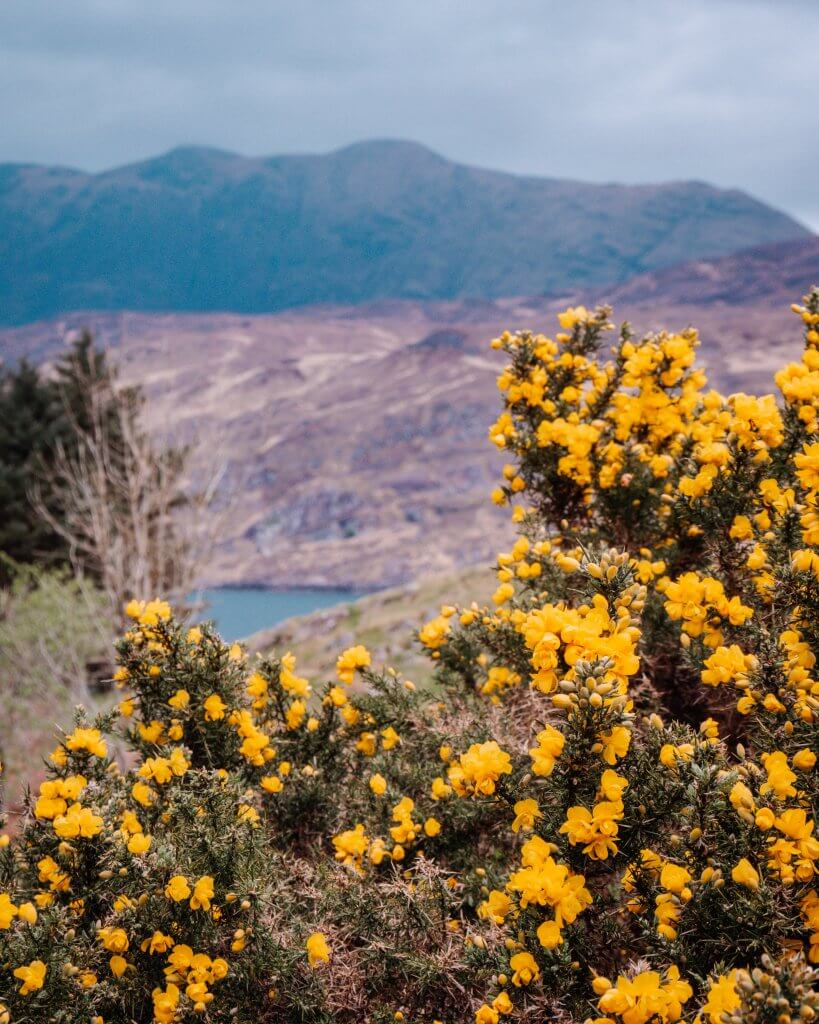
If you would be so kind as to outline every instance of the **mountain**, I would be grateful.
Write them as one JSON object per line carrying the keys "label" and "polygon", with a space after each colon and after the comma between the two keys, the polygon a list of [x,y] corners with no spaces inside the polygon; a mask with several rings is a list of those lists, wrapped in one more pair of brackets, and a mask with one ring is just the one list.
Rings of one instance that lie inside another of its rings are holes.
{"label": "mountain", "polygon": [[312,303],[356,303],[385,298],[437,299],[550,293],[614,282],[691,259],[711,259],[745,247],[807,236],[801,224],[743,193],[694,182],[639,186],[605,185],[506,174],[456,164],[414,143],[372,140],[325,155],[248,158],[217,150],[185,147],[147,161],[93,175],[70,169],[14,164],[0,165],[0,323],[20,324],[75,309],[269,312]]}

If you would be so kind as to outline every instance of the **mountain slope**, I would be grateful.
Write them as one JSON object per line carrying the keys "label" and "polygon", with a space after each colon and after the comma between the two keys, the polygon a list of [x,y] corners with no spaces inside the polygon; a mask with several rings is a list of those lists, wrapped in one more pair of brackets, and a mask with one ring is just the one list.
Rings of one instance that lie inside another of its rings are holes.
{"label": "mountain slope", "polygon": [[665,303],[738,305],[764,301],[771,304],[784,306],[799,299],[810,285],[819,283],[819,235],[806,238],[750,248],[718,259],[694,261],[636,276],[624,283],[599,290],[599,300],[614,303]]}
{"label": "mountain slope", "polygon": [[312,303],[368,301],[383,298],[431,299],[553,292],[611,282],[694,258],[713,258],[745,247],[807,235],[796,221],[737,190],[725,191],[695,181],[647,186],[600,185],[512,175],[455,164],[416,144],[384,141],[357,144],[327,155],[247,158],[211,149],[182,148],[148,161],[93,175],[66,169],[19,165],[0,165],[0,323],[18,324],[77,308],[263,312]]}
{"label": "mountain slope", "polygon": [[[504,360],[488,344],[502,329],[531,328],[554,333],[557,310],[595,297],[588,291],[558,298],[436,302],[391,301],[355,307],[321,306],[261,316],[212,314],[85,313],[0,331],[0,350],[10,361],[25,355],[40,361],[52,358],[66,329],[88,326],[113,352],[127,383],[140,384],[147,390],[146,424],[151,430],[192,444],[197,475],[223,464],[222,493],[226,508],[213,519],[220,541],[204,576],[207,583],[259,583],[285,588],[303,585],[340,586],[362,589],[393,584],[471,564],[489,565],[512,537],[508,514],[488,501],[505,460],[486,437],[500,404],[495,382]],[[669,300],[617,301],[614,318],[631,320],[636,331],[695,324],[702,332],[701,360],[715,386],[728,391],[770,392],[775,369],[800,355],[802,332],[787,303],[803,294],[818,277],[809,266],[784,300],[744,304],[685,302],[682,284]],[[743,289],[737,280],[729,292]]]}

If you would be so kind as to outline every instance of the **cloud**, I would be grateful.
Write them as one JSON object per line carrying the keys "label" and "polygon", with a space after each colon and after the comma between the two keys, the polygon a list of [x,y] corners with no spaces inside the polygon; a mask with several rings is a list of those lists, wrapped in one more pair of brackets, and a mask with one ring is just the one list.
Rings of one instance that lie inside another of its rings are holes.
{"label": "cloud", "polygon": [[77,0],[68,5],[44,0],[5,0],[0,7],[0,93],[4,111],[0,159],[61,163],[95,170],[144,157],[186,142],[202,143],[251,154],[323,151],[369,137],[403,137],[423,142],[454,159],[523,173],[632,182],[696,178],[746,189],[819,227],[819,199],[814,184],[819,157],[819,135],[810,123],[819,93],[819,5],[807,0],[511,0],[200,0]]}

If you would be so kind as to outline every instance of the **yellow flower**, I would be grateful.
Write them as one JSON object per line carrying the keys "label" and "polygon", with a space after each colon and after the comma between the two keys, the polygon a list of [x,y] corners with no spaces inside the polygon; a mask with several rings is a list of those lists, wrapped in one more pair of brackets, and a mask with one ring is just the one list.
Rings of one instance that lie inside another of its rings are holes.
{"label": "yellow flower", "polygon": [[803,487],[810,491],[819,491],[819,442],[805,445],[800,453],[795,456],[794,463],[797,469],[796,475]]}
{"label": "yellow flower", "polygon": [[375,755],[376,749],[376,737],[374,733],[366,731],[360,735],[356,745],[356,749],[363,754],[370,757]]}
{"label": "yellow flower", "polygon": [[144,940],[141,944],[141,948],[143,952],[147,951],[152,955],[158,953],[162,954],[173,948],[174,944],[174,940],[171,936],[164,934],[161,931],[155,930],[150,938]]}
{"label": "yellow flower", "polygon": [[735,882],[755,891],[759,889],[760,878],[758,873],[750,862],[746,858],[742,858],[734,867],[731,872],[731,877]]}
{"label": "yellow flower", "polygon": [[669,862],[663,865],[660,876],[660,885],[668,891],[676,895],[689,899],[691,895],[691,891],[687,888],[692,876],[687,869]]}
{"label": "yellow flower", "polygon": [[512,770],[509,755],[500,748],[496,741],[492,740],[481,744],[473,744],[466,753],[461,755],[458,762],[450,767],[448,775],[450,782],[458,795],[494,795],[497,781],[502,774],[510,774]]}
{"label": "yellow flower", "polygon": [[191,891],[189,884],[186,877],[182,875],[176,875],[171,878],[167,884],[164,891],[167,898],[175,902],[180,902],[189,898]]}
{"label": "yellow flower", "polygon": [[119,953],[126,952],[129,948],[129,939],[123,928],[108,927],[100,929],[97,933],[97,936],[104,948],[110,952]]}
{"label": "yellow flower", "polygon": [[211,900],[214,895],[214,885],[213,878],[207,875],[201,877],[195,882],[193,892],[190,899],[190,907],[194,910],[201,909],[207,911],[211,909]]}
{"label": "yellow flower", "polygon": [[32,902],[24,902],[18,906],[17,911],[19,919],[31,925],[36,923],[38,916],[36,908]]}
{"label": "yellow flower", "polygon": [[44,984],[47,968],[44,962],[40,960],[34,960],[27,965],[16,968],[13,972],[14,977],[21,981],[22,984],[19,989],[20,994],[25,996],[42,988]]}
{"label": "yellow flower", "polygon": [[107,745],[99,730],[94,728],[77,728],[65,739],[65,747],[72,752],[86,752],[92,756],[103,758],[107,757]]}
{"label": "yellow flower", "polygon": [[433,800],[438,801],[446,798],[452,794],[452,787],[447,784],[442,777],[438,776],[433,781],[431,785],[431,796]]}
{"label": "yellow flower", "polygon": [[557,318],[560,325],[564,330],[571,330],[579,324],[585,323],[591,317],[585,306],[580,305],[576,307],[570,307],[559,314]]}
{"label": "yellow flower", "polygon": [[362,861],[368,850],[369,842],[365,834],[363,823],[358,823],[354,828],[341,833],[333,838],[332,842],[335,849],[335,858],[342,863],[360,869]]}
{"label": "yellow flower", "polygon": [[418,633],[419,641],[430,650],[436,651],[445,643],[451,628],[450,618],[440,615],[427,622]]}
{"label": "yellow flower", "polygon": [[10,928],[13,921],[17,916],[18,912],[18,908],[13,904],[7,893],[0,893],[0,930],[6,930]]}
{"label": "yellow flower", "polygon": [[739,812],[740,810],[753,811],[755,807],[755,801],[751,791],[743,782],[739,781],[733,785],[729,795],[730,804]]}
{"label": "yellow flower", "polygon": [[380,796],[386,792],[387,787],[387,783],[383,776],[376,773],[369,779],[369,786],[371,790],[375,795]]}
{"label": "yellow flower", "polygon": [[[558,863],[552,858],[549,845],[538,836],[526,841],[521,850],[521,869],[512,874],[507,884],[509,891],[518,893],[521,910],[530,905],[550,907],[554,912],[558,928],[574,922],[577,917],[592,901],[591,893],[585,888],[585,878],[581,875],[572,874],[566,866]],[[555,935],[549,928],[542,933],[550,942]]]}
{"label": "yellow flower", "polygon": [[600,735],[600,742],[602,747],[601,756],[607,764],[614,765],[617,760],[625,756],[628,751],[631,740],[631,731],[624,726],[615,726],[611,730]]}
{"label": "yellow flower", "polygon": [[760,786],[760,793],[764,795],[769,792],[773,792],[777,799],[782,800],[788,797],[796,797],[796,790],[793,785],[796,780],[796,776],[789,768],[786,755],[782,752],[777,751],[772,753],[763,753],[761,759],[767,774],[767,781]]}
{"label": "yellow flower", "polygon": [[176,747],[172,749],[167,761],[170,768],[174,776],[179,777],[183,776],[189,768],[189,764],[181,747]]}
{"label": "yellow flower", "polygon": [[540,943],[546,949],[554,949],[564,941],[560,925],[556,920],[552,921],[545,921],[537,928],[537,936]]}
{"label": "yellow flower", "polygon": [[764,807],[757,810],[754,820],[755,824],[761,831],[767,831],[774,827],[776,818],[773,812],[770,808]]}
{"label": "yellow flower", "polygon": [[478,916],[482,919],[491,921],[496,924],[503,924],[506,917],[512,910],[512,902],[507,894],[498,890],[492,890],[486,900],[478,906]]}
{"label": "yellow flower", "polygon": [[324,934],[320,932],[314,932],[308,938],[306,944],[309,965],[314,968],[321,963],[329,962],[330,958],[330,949]]}
{"label": "yellow flower", "polygon": [[565,736],[559,731],[551,726],[546,726],[536,737],[538,746],[528,751],[533,763],[532,770],[534,774],[543,777],[548,777],[552,772],[557,759],[562,752],[565,744]]}
{"label": "yellow flower", "polygon": [[756,668],[756,658],[751,655],[744,654],[739,646],[734,644],[729,647],[720,646],[715,651],[705,662],[705,668],[701,673],[701,680],[705,685],[714,686],[730,683],[747,682],[748,674]]}
{"label": "yellow flower", "polygon": [[542,817],[537,801],[533,799],[526,799],[516,802],[514,806],[515,817],[511,825],[512,831],[516,833],[520,831],[531,831],[534,827],[536,820]]}
{"label": "yellow flower", "polygon": [[602,860],[607,859],[609,855],[617,852],[618,821],[623,817],[623,808],[620,802],[603,801],[595,804],[592,812],[582,806],[569,807],[566,820],[558,831],[567,835],[571,845],[584,844],[583,852],[592,859]]}
{"label": "yellow flower", "polygon": [[390,726],[382,730],[381,734],[382,740],[382,746],[384,750],[390,750],[400,743],[400,738],[398,734],[392,726]]}
{"label": "yellow flower", "polygon": [[91,838],[99,834],[103,828],[103,819],[94,813],[90,808],[82,807],[78,802],[68,807],[66,813],[55,818],[53,825],[56,834],[62,839],[85,838]]}
{"label": "yellow flower", "polygon": [[341,717],[347,725],[352,727],[358,723],[361,717],[361,714],[359,710],[351,704],[347,703],[341,710]]}
{"label": "yellow flower", "polygon": [[110,957],[109,964],[110,968],[115,977],[119,978],[123,975],[128,966],[127,960],[119,954]]}
{"label": "yellow flower", "polygon": [[660,763],[667,767],[672,768],[676,766],[678,760],[685,762],[690,761],[694,753],[694,744],[684,743],[679,745],[665,744],[662,746],[659,757]]}
{"label": "yellow flower", "polygon": [[154,1020],[157,1024],[173,1024],[177,1017],[177,1009],[180,998],[180,990],[174,983],[168,983],[165,989],[155,988],[152,993]]}
{"label": "yellow flower", "polygon": [[136,620],[142,626],[151,628],[156,626],[161,622],[169,621],[171,614],[170,605],[166,602],[157,599],[148,602],[132,600],[126,605],[125,612],[127,616]]}
{"label": "yellow flower", "polygon": [[680,979],[678,969],[672,966],[667,970],[665,982],[660,974],[654,971],[646,971],[635,974],[632,978],[618,977],[616,985],[609,988],[600,996],[598,1003],[600,1010],[607,1014],[616,1014],[629,1024],[646,1024],[650,1021],[675,1022],[681,1017],[683,1004],[691,998],[693,991],[688,983]]}
{"label": "yellow flower", "polygon": [[371,663],[371,655],[363,645],[356,645],[345,650],[337,659],[336,668],[337,675],[341,682],[347,685],[352,684],[357,669],[369,667]]}
{"label": "yellow flower", "polygon": [[186,689],[178,689],[172,697],[168,701],[169,706],[177,710],[182,710],[189,706],[190,700],[190,695]]}
{"label": "yellow flower", "polygon": [[510,967],[513,972],[512,981],[515,986],[525,986],[538,979],[540,975],[539,967],[531,954],[525,951],[513,955],[510,960]]}
{"label": "yellow flower", "polygon": [[131,836],[127,843],[127,847],[130,852],[136,856],[140,856],[148,851],[152,842],[151,837],[141,833]]}
{"label": "yellow flower", "polygon": [[336,707],[343,707],[348,701],[348,696],[342,688],[338,686],[333,686],[328,692],[328,697],[331,703]]}
{"label": "yellow flower", "polygon": [[160,785],[164,785],[171,781],[174,775],[173,769],[169,760],[163,757],[148,757],[143,763],[138,770],[138,774],[142,777],[156,782]]}
{"label": "yellow flower", "polygon": [[138,781],[133,786],[131,792],[135,800],[143,806],[149,806],[155,798],[153,792],[146,783]]}
{"label": "yellow flower", "polygon": [[475,1024],[498,1024],[499,1020],[499,1010],[486,1004],[483,1004],[476,1012],[475,1017]]}
{"label": "yellow flower", "polygon": [[603,773],[601,777],[599,789],[602,800],[615,804],[622,801],[622,795],[628,784],[628,780],[612,769],[606,769]]}
{"label": "yellow flower", "polygon": [[220,696],[214,693],[207,697],[203,704],[206,721],[216,721],[224,718],[227,706]]}
{"label": "yellow flower", "polygon": [[279,682],[283,689],[295,697],[306,698],[311,694],[311,688],[307,679],[295,675],[296,660],[295,656],[289,652],[282,657],[280,665]]}
{"label": "yellow flower", "polygon": [[737,971],[730,971],[729,973],[709,982],[708,997],[702,1008],[702,1013],[710,1024],[722,1024],[725,1015],[730,1015],[732,1011],[739,1007],[741,1000],[736,988]]}
{"label": "yellow flower", "polygon": [[301,700],[294,700],[288,708],[286,714],[286,723],[287,729],[292,731],[298,729],[300,725],[304,722],[307,712],[305,703]]}
{"label": "yellow flower", "polygon": [[506,1015],[513,1013],[514,1008],[513,1004],[507,992],[502,990],[493,1000],[492,1007],[500,1013]]}
{"label": "yellow flower", "polygon": [[157,744],[161,741],[164,731],[163,723],[157,720],[153,720],[149,723],[140,722],[138,725],[138,731],[142,740],[146,743],[151,744]]}

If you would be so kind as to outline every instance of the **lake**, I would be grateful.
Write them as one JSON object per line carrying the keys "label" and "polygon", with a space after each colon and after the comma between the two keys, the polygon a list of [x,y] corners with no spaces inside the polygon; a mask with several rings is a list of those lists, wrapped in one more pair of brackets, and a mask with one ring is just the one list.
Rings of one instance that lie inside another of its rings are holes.
{"label": "lake", "polygon": [[192,596],[193,600],[206,602],[206,607],[196,614],[198,619],[213,619],[224,640],[231,641],[244,638],[257,631],[270,627],[292,616],[305,614],[318,609],[356,600],[361,594],[353,591],[325,589],[302,589],[279,591],[256,587],[238,587],[234,588],[217,588],[199,591]]}

